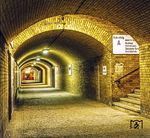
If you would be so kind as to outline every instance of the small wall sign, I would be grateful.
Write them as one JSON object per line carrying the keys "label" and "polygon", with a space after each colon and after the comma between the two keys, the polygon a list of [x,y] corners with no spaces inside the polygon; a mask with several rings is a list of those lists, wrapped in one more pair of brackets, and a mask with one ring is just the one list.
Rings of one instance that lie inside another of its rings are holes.
{"label": "small wall sign", "polygon": [[68,65],[68,74],[71,75],[72,75],[72,65],[70,65],[72,64]]}
{"label": "small wall sign", "polygon": [[102,73],[103,75],[107,75],[107,66],[103,66],[102,69]]}

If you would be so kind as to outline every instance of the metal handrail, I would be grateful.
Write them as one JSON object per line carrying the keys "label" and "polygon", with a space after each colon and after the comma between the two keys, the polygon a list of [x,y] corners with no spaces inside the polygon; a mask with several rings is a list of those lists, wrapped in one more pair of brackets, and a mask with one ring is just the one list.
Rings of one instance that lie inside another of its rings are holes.
{"label": "metal handrail", "polygon": [[135,69],[125,75],[114,81],[115,82],[119,82],[120,84],[120,80],[124,78],[138,70],[139,70],[139,67]]}

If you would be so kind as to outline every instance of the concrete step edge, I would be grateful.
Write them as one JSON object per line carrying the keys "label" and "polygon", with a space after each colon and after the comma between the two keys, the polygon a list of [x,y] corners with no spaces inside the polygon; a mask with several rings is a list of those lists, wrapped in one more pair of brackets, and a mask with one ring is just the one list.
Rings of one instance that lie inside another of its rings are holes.
{"label": "concrete step edge", "polygon": [[140,113],[140,105],[139,108],[133,107],[119,102],[113,102],[114,107],[115,106],[118,106],[127,110],[133,111],[139,113]]}
{"label": "concrete step edge", "polygon": [[128,98],[129,97],[139,98],[140,100],[140,95],[136,94],[132,93],[134,94],[128,94]]}
{"label": "concrete step edge", "polygon": [[117,106],[113,106],[113,108],[122,112],[123,112],[133,115],[139,115],[139,112],[137,112],[125,109],[121,107]]}
{"label": "concrete step edge", "polygon": [[140,93],[138,92],[135,92],[133,93],[130,94],[140,95]]}
{"label": "concrete step edge", "polygon": [[140,105],[140,100],[138,100],[127,98],[120,98],[120,101],[123,101],[128,102],[133,104]]}
{"label": "concrete step edge", "polygon": [[134,89],[134,92],[136,92],[140,93],[140,89]]}

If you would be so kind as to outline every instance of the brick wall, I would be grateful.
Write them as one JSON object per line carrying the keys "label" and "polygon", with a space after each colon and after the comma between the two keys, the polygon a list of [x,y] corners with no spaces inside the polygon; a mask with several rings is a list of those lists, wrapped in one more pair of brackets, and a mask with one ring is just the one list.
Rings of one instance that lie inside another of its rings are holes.
{"label": "brick wall", "polygon": [[[72,64],[73,72],[71,76],[68,75],[68,67],[67,65],[64,69],[63,84],[65,90],[69,92],[76,93],[80,94],[86,97],[99,100],[103,102],[104,103],[111,104],[112,100],[117,101],[118,101],[120,97],[124,97],[129,93],[130,93],[132,89],[139,88],[140,86],[139,70],[136,71],[125,78],[121,80],[121,85],[118,86],[114,81],[130,72],[139,67],[139,56],[137,55],[111,55],[108,50],[107,52],[106,49],[103,55],[104,56],[99,57],[99,59],[95,59],[87,60],[83,62],[76,62]],[[105,76],[103,73],[103,66],[106,66],[107,70],[107,74]],[[116,66],[120,65],[120,63],[124,66],[120,68],[116,67]]]}
{"label": "brick wall", "polygon": [[[68,67],[67,65],[64,69],[63,75],[64,73],[63,80],[63,89],[69,92],[82,95],[82,96],[87,98],[100,100],[102,102],[107,104],[111,104],[112,98],[112,93],[111,74],[111,55],[108,51],[101,57],[96,57],[89,60],[87,60],[80,62],[76,62],[72,64],[72,74],[70,77],[68,74]],[[107,74],[105,75],[103,75],[103,66],[106,66],[107,68]]]}
{"label": "brick wall", "polygon": [[89,82],[88,67],[87,63],[85,62],[76,62],[70,65],[72,65],[72,75],[69,75],[68,71],[68,67],[69,65],[62,67],[63,79],[63,89],[66,91],[76,94],[82,95],[84,98],[86,95],[87,86]]}
{"label": "brick wall", "polygon": [[[106,103],[110,105],[111,105],[112,101],[112,87],[111,72],[112,72],[111,65],[111,54],[110,52],[105,50],[105,51],[99,62],[100,70],[99,76],[100,80],[100,101],[104,102],[102,103]],[[104,70],[104,68],[103,70],[104,66],[106,66],[106,75]]]}
{"label": "brick wall", "polygon": [[146,45],[141,45],[140,50],[140,80],[141,82],[140,81],[141,93],[141,108],[142,114],[143,114],[150,118],[150,44],[144,44]]}
{"label": "brick wall", "polygon": [[4,40],[1,35],[0,37],[1,41],[0,46],[0,137],[3,137],[3,133],[5,132],[8,122],[8,60],[7,49],[5,48],[5,44]]}

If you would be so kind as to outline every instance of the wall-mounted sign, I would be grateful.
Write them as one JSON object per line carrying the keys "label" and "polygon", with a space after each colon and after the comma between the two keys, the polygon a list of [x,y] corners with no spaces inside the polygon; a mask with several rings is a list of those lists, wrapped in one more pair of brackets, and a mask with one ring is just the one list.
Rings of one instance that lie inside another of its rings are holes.
{"label": "wall-mounted sign", "polygon": [[113,35],[112,40],[113,38],[112,42],[113,40],[113,54],[139,54],[139,46],[135,40],[129,35]]}
{"label": "wall-mounted sign", "polygon": [[103,75],[107,75],[107,66],[103,66],[102,69],[102,73]]}
{"label": "wall-mounted sign", "polygon": [[72,75],[72,67],[71,63],[68,67],[68,74],[71,75]]}
{"label": "wall-mounted sign", "polygon": [[123,75],[124,64],[122,63],[116,63],[115,66],[115,72],[117,76],[119,75]]}

